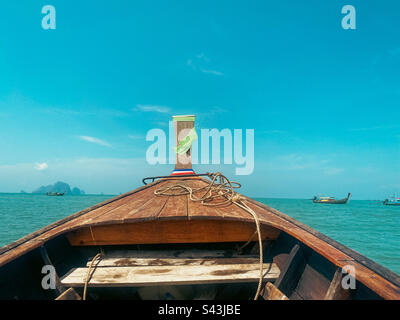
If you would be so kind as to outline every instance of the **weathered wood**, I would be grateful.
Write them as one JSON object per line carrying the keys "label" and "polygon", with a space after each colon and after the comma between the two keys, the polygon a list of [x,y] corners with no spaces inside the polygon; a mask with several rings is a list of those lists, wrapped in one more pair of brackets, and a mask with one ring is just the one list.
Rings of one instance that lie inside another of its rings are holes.
{"label": "weathered wood", "polygon": [[150,250],[146,251],[140,250],[117,250],[113,249],[110,251],[106,250],[105,255],[103,259],[108,258],[133,258],[147,259],[151,258],[160,259],[174,258],[189,259],[228,258],[258,258],[258,255],[241,255],[237,254],[236,250],[206,250],[202,249],[180,250]]}
{"label": "weathered wood", "polygon": [[153,192],[152,198],[142,207],[138,210],[135,210],[131,212],[128,216],[124,218],[124,221],[129,222],[144,221],[157,219],[158,216],[165,205],[168,199],[168,197],[160,197],[154,196]]}
{"label": "weathered wood", "polygon": [[81,300],[81,298],[79,294],[72,288],[69,288],[56,298],[55,300]]}
{"label": "weathered wood", "polygon": [[[227,265],[195,266],[190,265],[184,266],[149,266],[119,267],[97,267],[92,274],[89,284],[92,287],[111,287],[138,286],[167,285],[202,284],[240,282],[257,282],[259,279],[259,263],[253,264],[231,264]],[[73,287],[83,287],[87,272],[87,268],[78,268],[73,270],[60,280],[63,284]],[[279,276],[279,268],[274,264],[263,264],[264,270],[269,270],[264,275],[264,279],[271,281],[275,279]]]}
{"label": "weathered wood", "polygon": [[[180,141],[184,139],[189,132],[194,126],[194,121],[195,116],[173,116],[173,120],[175,129],[175,136],[176,146],[178,146]],[[175,169],[192,169],[191,148],[183,155],[176,154],[176,160]],[[182,121],[183,118],[187,118],[192,117],[193,121]]]}
{"label": "weathered wood", "polygon": [[324,299],[325,294],[329,287],[330,282],[324,276],[311,266],[307,263],[295,289],[295,291],[302,299],[307,300],[320,300]]}
{"label": "weathered wood", "polygon": [[188,215],[188,197],[187,195],[184,195],[180,196],[175,196],[167,197],[167,201],[164,207],[163,207],[158,215],[158,219],[187,219]]}
{"label": "weathered wood", "polygon": [[[111,258],[105,257],[100,260],[96,265],[99,267],[111,267],[134,266],[184,266],[188,265],[197,266],[223,265],[236,264],[255,264],[259,262],[259,258],[202,258],[196,259],[174,258],[140,258],[128,257]],[[86,267],[90,266],[91,259],[87,262]]]}
{"label": "weathered wood", "polygon": [[188,219],[192,220],[197,219],[223,219],[223,215],[222,215],[217,207],[210,206],[206,206],[202,205],[198,202],[194,202],[189,200],[188,203]]}
{"label": "weathered wood", "polygon": [[107,223],[108,224],[121,222],[134,214],[143,207],[154,198],[154,191],[151,187],[141,192],[134,197],[129,197],[123,202],[121,201],[120,205],[116,206],[114,205],[112,209],[108,211],[101,215],[97,214],[91,214],[88,220],[83,223],[88,224],[94,225]]}
{"label": "weathered wood", "polygon": [[344,289],[342,286],[343,273],[341,268],[337,268],[327,292],[325,296],[324,300],[346,300],[350,298],[351,293],[350,289]]}
{"label": "weathered wood", "polygon": [[279,290],[288,295],[294,290],[300,278],[306,263],[301,247],[297,243],[292,249],[289,255],[284,268],[282,269],[279,277],[274,284]]}
{"label": "weathered wood", "polygon": [[[223,205],[210,206],[206,206],[202,205],[198,202],[194,202],[189,200],[188,203],[188,219],[208,219],[212,218],[217,219],[236,219],[246,221],[254,221],[253,217],[247,212],[236,205],[232,203],[228,203]],[[193,180],[189,182],[190,188],[199,188],[209,185],[203,180],[197,179],[199,180]],[[222,199],[214,199],[208,203],[211,204],[215,204],[219,203]],[[203,190],[195,194],[195,196],[200,196],[204,194],[205,190]]]}
{"label": "weathered wood", "polygon": [[264,300],[289,300],[287,296],[282,293],[279,289],[270,282],[267,282],[265,286],[263,295]]}
{"label": "weathered wood", "polygon": [[[66,235],[71,245],[76,246],[101,245],[134,244],[184,243],[226,242],[233,242],[248,241],[253,234],[255,229],[254,223],[248,223],[236,221],[210,220],[158,220],[126,224],[98,226],[80,229]],[[279,233],[276,229],[265,226],[261,226],[262,239],[275,239]]]}
{"label": "weathered wood", "polygon": [[[329,287],[331,278],[333,277],[336,267],[319,254],[304,247],[303,252],[306,257],[307,262],[296,287],[295,292],[305,300],[320,300],[324,299],[326,293]],[[292,298],[292,294],[288,297]]]}

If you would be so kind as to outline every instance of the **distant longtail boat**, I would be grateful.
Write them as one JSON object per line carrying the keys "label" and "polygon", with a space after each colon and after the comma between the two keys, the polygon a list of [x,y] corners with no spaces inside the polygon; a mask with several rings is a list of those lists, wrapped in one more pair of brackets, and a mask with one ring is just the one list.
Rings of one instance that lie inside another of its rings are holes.
{"label": "distant longtail boat", "polygon": [[[57,300],[158,299],[167,300],[172,299],[301,300],[400,299],[400,281],[398,275],[365,257],[290,217],[266,205],[236,192],[240,185],[219,173],[196,174],[192,168],[190,142],[196,134],[186,135],[188,130],[194,129],[194,116],[174,116],[174,120],[177,150],[175,170],[170,176],[144,178],[144,186],[93,206],[60,220],[0,249],[0,299],[53,299]],[[50,288],[47,279],[51,270],[54,277],[54,287]]]}
{"label": "distant longtail boat", "polygon": [[316,196],[312,199],[313,203],[333,204],[345,204],[348,202],[351,195],[351,193],[348,193],[347,197],[342,199],[337,199],[337,200],[333,197],[318,197]]}
{"label": "distant longtail boat", "polygon": [[384,200],[383,203],[384,205],[399,206],[400,206],[400,198],[396,196],[393,196],[389,198]]}
{"label": "distant longtail boat", "polygon": [[46,195],[49,196],[62,196],[66,193],[64,192],[65,193],[55,192],[47,192]]}

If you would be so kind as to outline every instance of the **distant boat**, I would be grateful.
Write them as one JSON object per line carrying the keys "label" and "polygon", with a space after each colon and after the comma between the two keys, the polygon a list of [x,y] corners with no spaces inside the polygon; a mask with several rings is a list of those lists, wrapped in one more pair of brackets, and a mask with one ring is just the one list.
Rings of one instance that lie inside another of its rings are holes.
{"label": "distant boat", "polygon": [[351,193],[348,193],[347,197],[342,199],[336,199],[333,197],[318,197],[316,196],[312,199],[313,203],[317,203],[336,204],[345,204],[348,202],[351,195]]}
{"label": "distant boat", "polygon": [[383,203],[385,205],[400,206],[400,198],[395,196],[393,196],[389,198],[384,200]]}
{"label": "distant boat", "polygon": [[49,196],[62,196],[66,193],[64,192],[65,193],[55,192],[47,192],[46,195]]}

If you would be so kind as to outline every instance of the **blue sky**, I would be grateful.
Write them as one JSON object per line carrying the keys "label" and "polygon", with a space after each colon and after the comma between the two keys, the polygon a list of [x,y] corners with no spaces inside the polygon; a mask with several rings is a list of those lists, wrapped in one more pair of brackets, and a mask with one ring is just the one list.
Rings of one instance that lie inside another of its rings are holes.
{"label": "blue sky", "polygon": [[[209,166],[201,165],[194,168],[198,172],[221,170],[233,179],[243,183],[242,192],[252,196],[309,198],[318,193],[342,196],[351,191],[356,199],[378,199],[400,190],[400,76],[400,3],[396,1],[201,1],[56,1],[4,1],[0,7],[0,192],[31,191],[39,186],[62,180],[92,193],[121,193],[139,186],[143,176],[169,174],[174,165],[149,166],[144,157],[150,143],[145,141],[146,132],[153,128],[167,129],[168,122],[174,114],[196,114],[196,128],[240,129],[253,128],[255,132],[255,170],[251,176],[235,176],[234,165]],[[41,7],[50,3],[56,8],[57,30],[43,30]],[[343,30],[341,7],[352,4],[357,11],[357,30]]]}

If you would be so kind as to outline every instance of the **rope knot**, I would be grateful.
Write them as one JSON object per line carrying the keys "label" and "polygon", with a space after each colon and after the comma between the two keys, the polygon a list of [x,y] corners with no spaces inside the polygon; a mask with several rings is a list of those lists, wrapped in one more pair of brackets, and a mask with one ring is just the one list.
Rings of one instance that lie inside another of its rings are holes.
{"label": "rope knot", "polygon": [[232,202],[238,202],[242,200],[244,198],[242,197],[238,194],[234,194],[236,195],[233,195],[231,199],[232,199]]}

